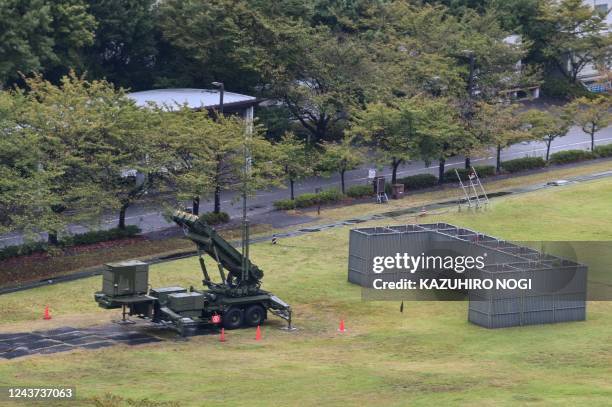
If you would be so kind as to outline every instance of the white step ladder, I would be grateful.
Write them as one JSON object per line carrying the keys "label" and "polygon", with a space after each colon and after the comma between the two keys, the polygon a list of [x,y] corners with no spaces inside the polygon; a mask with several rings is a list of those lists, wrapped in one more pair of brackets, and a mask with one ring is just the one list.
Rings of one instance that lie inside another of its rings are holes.
{"label": "white step ladder", "polygon": [[[456,168],[455,173],[459,182],[460,186],[463,191],[468,208],[472,208],[479,209],[488,206],[489,200],[485,190],[481,182],[477,172],[473,166],[472,166],[468,175],[468,179],[465,184]],[[461,209],[461,201],[463,198],[458,199],[459,209]]]}

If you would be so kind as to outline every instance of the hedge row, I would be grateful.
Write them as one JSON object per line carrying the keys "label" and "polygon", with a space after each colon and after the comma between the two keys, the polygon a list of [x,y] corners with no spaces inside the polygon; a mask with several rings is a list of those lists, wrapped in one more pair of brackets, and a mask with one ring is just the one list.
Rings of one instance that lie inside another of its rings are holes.
{"label": "hedge row", "polygon": [[[319,203],[323,204],[337,202],[344,197],[338,190],[332,189],[317,194],[309,193],[298,196],[295,200],[282,200],[274,202],[275,209],[283,210],[311,207]],[[551,164],[564,164],[593,158],[606,157],[612,157],[612,144],[595,147],[594,152],[579,150],[567,150],[552,154],[549,159]],[[524,157],[502,162],[502,170],[511,173],[546,167],[547,163],[542,157]],[[406,191],[411,191],[438,186],[438,177],[431,174],[418,174],[416,175],[399,178],[397,182],[404,185]],[[369,184],[353,186],[347,189],[346,196],[357,198],[373,196],[373,187]],[[495,167],[490,165],[474,166],[480,179],[496,175]],[[454,168],[444,172],[444,182],[458,182]],[[463,181],[467,181],[471,170],[463,168],[456,170]],[[386,193],[391,194],[391,186],[388,182],[385,186]]]}
{"label": "hedge row", "polygon": [[533,169],[542,168],[546,166],[546,161],[541,157],[525,157],[502,162],[502,169],[510,173],[513,173]]}
{"label": "hedge row", "polygon": [[314,206],[320,203],[325,204],[337,202],[343,198],[343,194],[338,190],[334,189],[326,190],[319,193],[308,193],[300,195],[293,200],[287,199],[274,202],[274,205],[276,209],[286,210],[300,208],[304,208]]}
{"label": "hedge row", "polygon": [[216,213],[214,212],[207,212],[199,216],[199,218],[209,225],[215,225],[229,222],[230,218],[230,217],[227,213],[223,212]]}
{"label": "hedge row", "polygon": [[599,158],[602,157],[612,157],[612,144],[606,144],[608,145],[598,146],[594,148],[594,155]]}
{"label": "hedge row", "polygon": [[408,176],[403,178],[397,179],[398,183],[404,184],[405,190],[406,191],[422,189],[436,186],[438,183],[438,178],[431,174],[416,174],[418,175]]}
{"label": "hedge row", "polygon": [[348,197],[355,198],[359,198],[368,197],[374,195],[373,185],[366,184],[368,185],[355,185],[350,187],[346,190],[346,194]]}
{"label": "hedge row", "polygon": [[[140,228],[134,225],[130,225],[123,229],[114,228],[107,230],[101,230],[91,231],[66,237],[61,239],[58,246],[66,248],[69,247],[96,243],[134,236],[141,232]],[[13,257],[47,252],[49,249],[49,244],[46,242],[33,242],[20,245],[8,246],[0,249],[0,261]]]}
{"label": "hedge row", "polygon": [[[480,178],[484,178],[495,175],[495,166],[486,165],[484,166],[473,166]],[[444,182],[458,182],[457,175],[455,172],[455,169],[451,169],[444,172]],[[471,169],[461,168],[457,168],[456,170],[461,178],[462,181],[469,181],[469,174],[472,172]]]}
{"label": "hedge row", "polygon": [[594,154],[592,152],[583,150],[566,150],[555,153],[551,155],[549,160],[551,164],[564,164],[586,160],[594,158]]}

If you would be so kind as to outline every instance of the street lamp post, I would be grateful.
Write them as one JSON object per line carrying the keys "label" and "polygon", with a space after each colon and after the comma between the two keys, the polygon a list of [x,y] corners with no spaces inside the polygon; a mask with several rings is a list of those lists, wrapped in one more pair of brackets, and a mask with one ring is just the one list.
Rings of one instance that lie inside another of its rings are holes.
{"label": "street lamp post", "polygon": [[[212,85],[219,88],[219,104],[218,117],[223,116],[224,110],[224,94],[225,88],[223,82],[212,82]],[[221,206],[220,197],[221,192],[220,187],[220,183],[217,179],[215,183],[214,200],[214,213],[220,213],[220,204]],[[219,159],[216,160],[219,166]]]}
{"label": "street lamp post", "polygon": [[219,103],[219,112],[222,116],[223,115],[224,111],[224,93],[225,89],[224,84],[223,82],[212,82],[212,85],[218,88],[219,88],[220,92]]}

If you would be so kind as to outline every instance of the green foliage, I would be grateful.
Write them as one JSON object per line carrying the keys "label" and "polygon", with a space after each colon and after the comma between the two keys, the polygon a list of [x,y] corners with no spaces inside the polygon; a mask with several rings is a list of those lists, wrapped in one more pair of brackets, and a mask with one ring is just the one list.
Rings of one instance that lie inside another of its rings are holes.
{"label": "green foliage", "polygon": [[567,78],[558,76],[548,75],[543,82],[541,89],[542,94],[549,97],[570,100],[580,97],[587,97],[591,95],[589,91],[583,86],[579,84],[574,84],[568,81]]}
{"label": "green foliage", "polygon": [[156,39],[157,9],[155,0],[87,0],[88,6],[88,11],[96,21],[95,35],[93,43],[84,50],[84,62],[89,76],[97,78],[105,78],[116,85],[136,89],[143,89],[150,88],[153,84],[153,77],[154,71],[151,66],[158,53],[158,44]]}
{"label": "green foliage", "polygon": [[0,2],[0,21],[2,25],[0,32],[0,85],[13,83],[19,79],[19,73],[28,74],[43,71],[53,75],[57,71],[65,73],[80,62],[79,57],[83,47],[92,43],[94,35],[95,19],[88,12],[86,2],[79,0],[12,0]]}
{"label": "green foliage", "polygon": [[596,146],[594,150],[594,155],[597,157],[612,157],[612,144],[606,144],[608,145]]}
{"label": "green foliage", "polygon": [[225,212],[221,212],[217,213],[213,212],[208,212],[203,214],[202,213],[199,217],[201,221],[202,220],[206,223],[210,225],[215,225],[229,222],[230,218],[229,214]]}
{"label": "green foliage", "polygon": [[591,159],[595,156],[592,152],[581,150],[567,150],[554,153],[550,156],[550,163],[555,164],[563,164],[581,161]]}
{"label": "green foliage", "polygon": [[348,188],[347,187],[346,194],[347,196],[353,198],[359,198],[366,197],[374,195],[373,186],[368,184],[369,185],[355,185]]}
{"label": "green foliage", "polygon": [[[495,175],[495,166],[487,165],[482,166],[474,166],[474,167],[480,179]],[[457,175],[455,172],[455,169],[451,169],[444,172],[444,182],[458,182]],[[471,169],[461,168],[456,168],[459,175],[464,182],[469,180],[469,175],[472,171]]]}
{"label": "green foliage", "polygon": [[505,161],[502,162],[502,168],[506,171],[512,173],[533,169],[542,168],[546,166],[546,161],[541,157],[524,157],[521,158]]}
{"label": "green foliage", "polygon": [[282,138],[280,142],[275,145],[276,149],[275,155],[275,159],[282,168],[286,179],[290,184],[290,189],[291,199],[294,199],[294,182],[314,174],[314,167],[316,160],[314,156],[315,150],[306,145],[304,141],[299,139],[293,133],[287,133]]}
{"label": "green foliage", "polygon": [[28,243],[21,245],[7,246],[0,249],[0,261],[13,257],[24,256],[37,253],[45,253],[48,249],[48,244],[45,242],[34,242],[32,243]]}
{"label": "green foliage", "polygon": [[325,175],[329,175],[335,172],[340,174],[341,178],[341,190],[344,194],[345,186],[344,175],[346,171],[354,169],[364,162],[364,154],[358,146],[354,145],[353,140],[346,136],[341,142],[337,143],[328,142],[323,143],[324,153],[319,164]]}
{"label": "green foliage", "polygon": [[378,102],[369,104],[363,111],[357,111],[352,119],[351,134],[359,138],[362,143],[370,148],[374,152],[376,161],[382,164],[390,164],[392,168],[392,183],[396,180],[397,167],[403,162],[409,160],[415,149],[417,135],[414,124],[415,120],[415,113],[405,105],[400,103],[399,106],[391,106]]}
{"label": "green foliage", "polygon": [[286,210],[300,208],[305,208],[315,206],[319,204],[328,204],[340,201],[345,196],[338,190],[334,189],[330,189],[317,193],[306,193],[299,196],[292,200],[281,200],[274,202],[275,209]]}
{"label": "green foliage", "polygon": [[590,136],[591,140],[591,149],[593,152],[595,145],[595,134],[610,124],[612,120],[612,99],[607,95],[599,95],[595,97],[589,98],[584,97],[573,100],[570,104],[566,106],[568,113],[572,117],[574,124],[581,127],[582,131]]}
{"label": "green foliage", "polygon": [[409,176],[398,179],[398,183],[404,184],[406,191],[415,190],[437,186],[438,182],[438,178],[434,175],[430,174],[416,174],[418,175]]}
{"label": "green foliage", "polygon": [[590,4],[586,4],[581,0],[562,0],[553,2],[542,2],[540,20],[546,27],[545,41],[542,51],[543,55],[558,66],[560,72],[572,83],[577,83],[578,74],[589,64],[596,64],[609,59],[609,48],[612,44],[612,37],[607,33],[608,26],[606,22],[606,16],[596,12]]}

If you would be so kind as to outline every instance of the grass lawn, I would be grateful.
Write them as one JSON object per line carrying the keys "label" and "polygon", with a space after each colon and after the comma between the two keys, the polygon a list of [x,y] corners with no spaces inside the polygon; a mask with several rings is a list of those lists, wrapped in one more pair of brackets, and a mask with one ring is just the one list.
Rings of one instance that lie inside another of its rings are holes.
{"label": "grass lawn", "polygon": [[[612,394],[612,302],[589,302],[587,322],[488,330],[467,323],[467,303],[406,302],[404,313],[399,313],[399,302],[361,302],[359,287],[347,283],[348,226],[279,241],[275,247],[268,242],[251,246],[252,260],[266,272],[263,286],[294,306],[298,331],[290,333],[279,330],[282,322],[273,320],[263,328],[264,341],[254,342],[254,330],[229,331],[226,343],[219,343],[216,336],[195,337],[186,342],[168,342],[132,347],[120,346],[94,351],[81,351],[0,361],[0,385],[74,385],[82,405],[94,404],[93,398],[99,397],[98,405],[122,405],[118,398],[167,402],[183,406],[232,405],[264,406],[273,405],[376,405],[386,406],[431,405],[611,405]],[[495,200],[490,211],[476,214],[451,212],[423,218],[424,222],[445,221],[509,239],[542,240],[612,240],[612,179]],[[0,332],[95,324],[117,318],[118,312],[97,309],[91,295],[102,285],[99,277],[0,297]],[[199,285],[201,279],[196,258],[152,266],[152,285]],[[49,303],[55,316],[52,321],[41,321],[43,306]],[[336,329],[340,319],[345,319],[348,332],[340,335]],[[407,217],[397,223],[414,221]]]}

